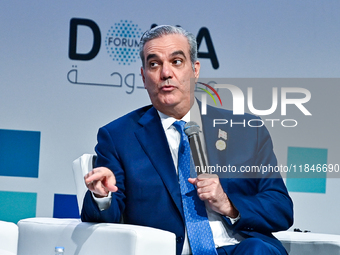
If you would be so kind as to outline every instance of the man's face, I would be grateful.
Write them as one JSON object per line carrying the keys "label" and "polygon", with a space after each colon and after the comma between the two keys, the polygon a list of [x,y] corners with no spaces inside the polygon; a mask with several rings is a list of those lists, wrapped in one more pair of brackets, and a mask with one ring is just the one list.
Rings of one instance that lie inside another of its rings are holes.
{"label": "man's face", "polygon": [[195,64],[194,63],[195,71],[193,70],[189,52],[189,44],[187,38],[182,35],[176,34],[170,34],[148,41],[144,46],[144,58],[145,67],[141,69],[142,76],[145,88],[147,89],[151,101],[155,108],[163,113],[178,119],[183,117],[190,109],[194,99],[194,88],[190,86],[190,79],[199,77],[200,64],[197,60]]}

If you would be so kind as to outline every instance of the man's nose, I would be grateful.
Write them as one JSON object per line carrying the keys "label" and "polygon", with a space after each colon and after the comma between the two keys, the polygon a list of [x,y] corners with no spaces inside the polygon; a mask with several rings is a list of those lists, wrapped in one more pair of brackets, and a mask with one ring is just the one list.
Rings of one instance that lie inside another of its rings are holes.
{"label": "man's nose", "polygon": [[161,79],[164,80],[171,79],[173,75],[172,68],[171,69],[171,65],[172,64],[164,62],[166,63],[163,63],[161,73]]}

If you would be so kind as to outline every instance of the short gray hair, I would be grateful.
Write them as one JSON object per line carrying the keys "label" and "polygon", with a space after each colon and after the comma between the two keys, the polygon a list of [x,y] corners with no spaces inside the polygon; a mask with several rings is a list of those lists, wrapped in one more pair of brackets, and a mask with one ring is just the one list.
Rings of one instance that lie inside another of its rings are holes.
{"label": "short gray hair", "polygon": [[183,29],[184,28],[168,25],[159,25],[145,32],[142,36],[139,44],[140,56],[142,63],[143,68],[145,68],[144,57],[144,45],[149,41],[153,39],[155,39],[165,35],[175,34],[179,34],[184,36],[187,38],[189,45],[189,49],[190,59],[192,64],[193,70],[194,68],[194,64],[197,60],[197,46],[196,37],[191,33]]}

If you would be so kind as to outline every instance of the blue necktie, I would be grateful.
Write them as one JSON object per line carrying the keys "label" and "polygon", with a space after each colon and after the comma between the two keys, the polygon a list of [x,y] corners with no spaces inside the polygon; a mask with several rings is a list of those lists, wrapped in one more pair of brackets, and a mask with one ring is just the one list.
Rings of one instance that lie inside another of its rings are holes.
{"label": "blue necktie", "polygon": [[182,200],[187,232],[191,249],[193,255],[217,255],[214,242],[206,211],[204,202],[199,199],[197,192],[194,186],[187,181],[190,176],[190,170],[194,170],[194,166],[191,154],[190,146],[188,138],[184,131],[184,125],[187,124],[183,121],[176,121],[173,125],[181,135],[181,139],[178,154],[178,171]]}

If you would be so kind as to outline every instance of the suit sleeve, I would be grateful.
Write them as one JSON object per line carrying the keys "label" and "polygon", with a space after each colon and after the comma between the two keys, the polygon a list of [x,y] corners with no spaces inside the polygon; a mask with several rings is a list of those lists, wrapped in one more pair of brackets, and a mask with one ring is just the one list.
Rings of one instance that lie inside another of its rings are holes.
{"label": "suit sleeve", "polygon": [[119,160],[119,157],[114,144],[112,140],[111,136],[107,129],[104,127],[100,129],[97,136],[98,142],[95,149],[97,154],[96,167],[102,166],[110,169],[114,174],[116,178],[116,186],[118,187],[118,191],[112,194],[112,199],[110,207],[107,209],[102,211],[98,208],[97,204],[94,200],[90,191],[86,193],[81,214],[81,220],[87,222],[98,222],[113,223],[117,223],[121,221],[122,213],[125,207],[124,200],[125,197],[124,192],[125,189],[124,184],[124,171],[122,166]]}
{"label": "suit sleeve", "polygon": [[[225,217],[227,224],[235,231],[254,231],[260,233],[267,234],[288,229],[293,223],[293,204],[285,185],[279,173],[272,172],[264,174],[260,173],[254,178],[231,181],[227,188],[226,192],[232,202],[239,212],[241,217],[236,223],[232,225],[229,219]],[[257,166],[277,166],[277,161],[273,151],[273,145],[268,131],[265,127],[257,128],[257,149],[253,163]],[[243,182],[242,189],[252,189],[254,192],[244,192],[240,187],[235,187],[239,182]],[[231,192],[234,188],[239,192]],[[227,191],[231,191],[229,195]]]}

